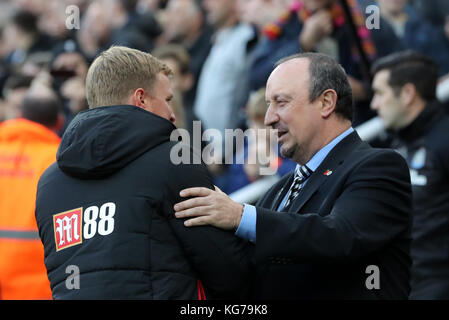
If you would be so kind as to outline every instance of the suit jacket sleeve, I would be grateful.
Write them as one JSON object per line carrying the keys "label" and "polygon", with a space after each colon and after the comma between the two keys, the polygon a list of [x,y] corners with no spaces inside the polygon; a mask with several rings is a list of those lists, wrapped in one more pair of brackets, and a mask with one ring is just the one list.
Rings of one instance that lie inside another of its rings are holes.
{"label": "suit jacket sleeve", "polygon": [[189,259],[210,296],[206,298],[245,298],[249,289],[250,262],[248,251],[249,243],[238,238],[233,233],[210,226],[205,226],[186,228],[183,223],[186,219],[175,219],[173,205],[186,199],[179,196],[179,192],[183,189],[191,187],[205,187],[213,189],[212,180],[205,166],[192,164],[186,165],[172,165],[168,179],[172,182],[167,193],[167,199],[164,211],[168,213],[168,220],[173,231],[179,240],[186,254],[187,259]]}
{"label": "suit jacket sleeve", "polygon": [[304,214],[282,213],[272,212],[262,208],[257,208],[257,242],[255,253],[257,260],[265,260],[270,257],[283,257],[292,259],[299,262],[331,263],[336,261],[347,262],[355,260],[381,249],[386,244],[409,227],[411,211],[411,190],[409,172],[406,162],[398,153],[388,150],[377,151],[377,152],[354,167],[345,182],[340,196],[336,198],[330,213],[326,215],[320,215],[312,212]]}

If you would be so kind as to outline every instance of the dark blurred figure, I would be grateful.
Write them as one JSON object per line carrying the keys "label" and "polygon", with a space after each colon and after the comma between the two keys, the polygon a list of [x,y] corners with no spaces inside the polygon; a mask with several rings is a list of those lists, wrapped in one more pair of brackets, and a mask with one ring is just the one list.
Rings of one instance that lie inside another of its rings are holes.
{"label": "dark blurred figure", "polygon": [[14,67],[19,66],[24,63],[27,57],[31,54],[39,52],[51,52],[55,42],[52,38],[40,31],[37,24],[38,20],[37,16],[31,12],[18,10],[11,18],[4,31],[11,39],[14,39],[14,45],[13,50],[6,58],[6,63]]}
{"label": "dark blurred figure", "polygon": [[50,75],[52,76],[53,88],[58,92],[62,102],[62,111],[65,119],[64,124],[59,133],[61,137],[72,119],[81,111],[88,109],[87,102],[85,98],[85,83],[88,67],[88,62],[83,54],[79,52],[63,52],[56,56],[51,66]]}
{"label": "dark blurred figure", "polygon": [[21,118],[9,120],[0,124],[0,299],[51,299],[50,283],[47,277],[44,261],[44,250],[39,238],[34,212],[37,186],[38,179],[47,167],[56,160],[56,153],[60,140],[53,130],[57,129],[59,104],[53,92],[40,88],[33,89],[26,95],[22,105]]}
{"label": "dark blurred figure", "polygon": [[436,90],[438,71],[434,62],[428,58],[412,51],[406,51],[393,54],[378,60],[373,67],[374,79],[373,83],[374,97],[371,104],[372,109],[377,111],[385,126],[395,138],[392,145],[407,161],[410,169],[411,182],[413,187],[414,207],[411,253],[413,261],[411,273],[411,299],[449,299],[449,255],[446,247],[449,242],[449,216],[449,134],[447,130],[449,126],[449,118],[440,104],[436,101]]}
{"label": "dark blurred figure", "polygon": [[[52,59],[63,53],[83,52],[82,48],[79,42],[79,38],[80,36],[77,27],[80,28],[82,27],[81,19],[85,14],[91,0],[50,0],[48,3],[48,8],[40,15],[39,27],[46,33],[58,41],[53,47],[52,54]],[[77,20],[72,16],[79,13],[78,18],[81,20]],[[71,7],[75,7],[78,11],[67,10]],[[102,24],[101,19],[97,23]],[[77,26],[75,22],[80,23]]]}
{"label": "dark blurred figure", "polygon": [[5,28],[2,26],[0,26],[0,97],[3,97],[2,93],[4,85],[10,73],[8,66],[5,59],[10,53],[13,49],[13,39],[7,36],[5,32]]}
{"label": "dark blurred figure", "polygon": [[33,80],[33,77],[20,74],[12,74],[7,80],[3,90],[3,95],[5,100],[3,114],[5,120],[13,119],[19,117],[21,113],[21,106],[26,93],[29,89]]}
{"label": "dark blurred figure", "polygon": [[103,10],[108,11],[108,21],[112,30],[110,44],[126,46],[145,51],[150,51],[154,46],[154,39],[162,33],[162,29],[151,12],[139,13],[136,8],[138,0],[103,0]]}
{"label": "dark blurred figure", "polygon": [[446,16],[449,15],[449,2],[446,0],[412,0],[411,4],[427,21],[433,24],[438,27],[444,26],[446,20]]}
{"label": "dark blurred figure", "polygon": [[175,43],[183,45],[187,50],[190,56],[190,69],[194,76],[194,82],[192,88],[185,94],[185,102],[187,106],[193,106],[195,100],[198,80],[203,66],[212,46],[211,39],[213,31],[211,27],[207,24],[203,10],[198,0],[170,0],[165,11],[164,24],[164,31],[159,40],[162,44],[167,43]]}
{"label": "dark blurred figure", "polygon": [[446,38],[442,25],[438,27],[428,21],[413,7],[408,5],[408,0],[378,0],[377,2],[380,8],[380,13],[383,20],[379,32],[389,32],[387,28],[391,28],[396,38],[392,41],[383,43],[383,47],[393,47],[396,51],[410,49],[430,57],[436,62],[439,68],[439,76],[449,73],[449,39]]}

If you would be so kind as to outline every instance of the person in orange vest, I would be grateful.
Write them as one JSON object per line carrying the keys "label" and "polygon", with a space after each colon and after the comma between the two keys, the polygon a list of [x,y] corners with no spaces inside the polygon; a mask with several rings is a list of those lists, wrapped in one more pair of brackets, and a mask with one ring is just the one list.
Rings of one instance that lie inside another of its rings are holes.
{"label": "person in orange vest", "polygon": [[60,122],[58,115],[59,107],[58,99],[50,89],[31,90],[25,97],[22,106],[22,117],[0,123],[0,299],[51,299],[51,290],[44,263],[44,249],[39,237],[35,217],[35,202],[38,179],[47,167],[56,160],[56,152],[60,142],[60,137],[52,131],[57,130]]}

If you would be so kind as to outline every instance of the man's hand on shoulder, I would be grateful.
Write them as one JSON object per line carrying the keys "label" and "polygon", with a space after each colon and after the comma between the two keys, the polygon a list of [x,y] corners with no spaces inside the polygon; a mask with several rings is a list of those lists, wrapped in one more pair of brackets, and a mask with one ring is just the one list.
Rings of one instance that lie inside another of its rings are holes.
{"label": "man's hand on shoulder", "polygon": [[215,191],[204,187],[183,189],[180,193],[180,196],[184,198],[191,198],[182,202],[178,203],[174,206],[175,214],[177,218],[192,218],[185,221],[184,224],[188,227],[206,225],[211,225],[215,227],[227,230],[236,230],[239,226],[243,211],[243,205],[236,203],[217,187],[215,187]]}

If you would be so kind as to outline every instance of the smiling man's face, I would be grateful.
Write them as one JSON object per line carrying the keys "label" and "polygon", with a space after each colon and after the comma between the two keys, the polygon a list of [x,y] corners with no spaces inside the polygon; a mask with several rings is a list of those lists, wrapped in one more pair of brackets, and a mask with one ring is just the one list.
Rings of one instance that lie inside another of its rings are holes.
{"label": "smiling man's face", "polygon": [[309,89],[310,85],[309,74],[309,60],[306,58],[298,58],[283,63],[274,70],[267,81],[266,96],[266,101],[269,106],[265,117],[265,125],[270,126],[274,129],[278,129],[279,142],[281,145],[281,154],[301,164],[305,164],[313,154],[312,148],[314,140],[320,127],[321,118],[319,109],[315,104],[319,102],[309,102]]}

